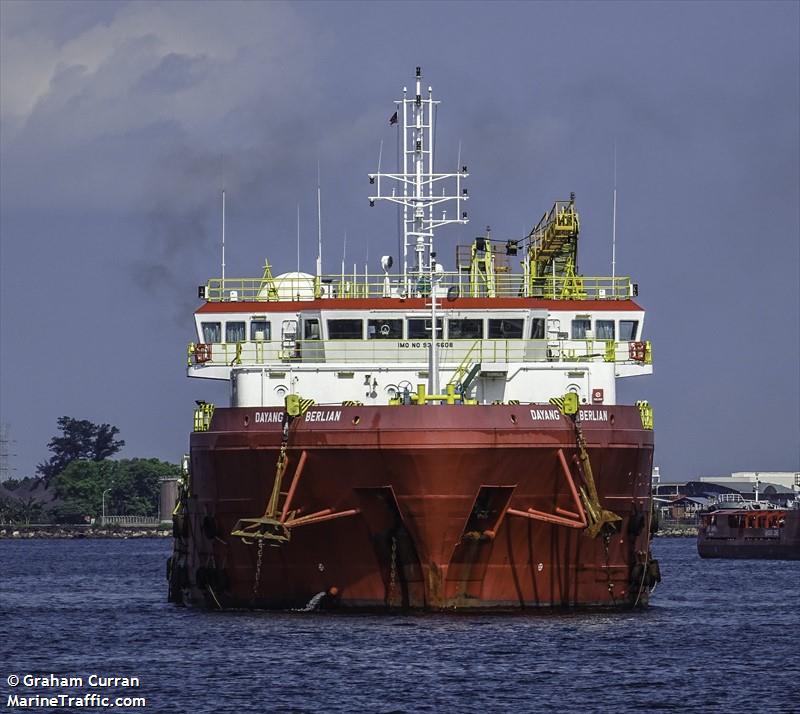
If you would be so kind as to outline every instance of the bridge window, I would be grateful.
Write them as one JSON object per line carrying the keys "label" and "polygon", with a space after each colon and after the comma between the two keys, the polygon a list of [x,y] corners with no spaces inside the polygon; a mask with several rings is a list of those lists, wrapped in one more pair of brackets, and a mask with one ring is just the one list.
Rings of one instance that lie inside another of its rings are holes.
{"label": "bridge window", "polygon": [[221,322],[201,322],[202,339],[204,343],[208,344],[221,342]]}
{"label": "bridge window", "polygon": [[635,320],[620,320],[620,341],[632,341],[636,340],[639,321]]}
{"label": "bridge window", "polygon": [[246,338],[245,325],[245,321],[237,321],[233,322],[226,322],[225,341],[229,343],[244,342]]}
{"label": "bridge window", "polygon": [[303,322],[303,339],[308,340],[321,340],[319,319],[305,319]]}
{"label": "bridge window", "polygon": [[467,318],[469,319],[448,319],[448,339],[478,339],[483,337],[483,319]]}
{"label": "bridge window", "polygon": [[545,339],[545,318],[532,318],[531,339]]}
{"label": "bridge window", "polygon": [[250,341],[269,341],[271,338],[271,323],[265,320],[251,320],[250,325]]}
{"label": "bridge window", "polygon": [[327,319],[328,339],[333,340],[340,340],[363,339],[363,320],[359,319]]}
{"label": "bridge window", "polygon": [[[432,324],[430,319],[418,318],[413,318],[407,320],[408,335],[408,339],[427,339],[431,338],[432,328]],[[443,323],[442,318],[437,318],[436,323],[436,334],[437,338],[441,338],[443,334]]]}
{"label": "bridge window", "polygon": [[613,320],[596,320],[595,325],[595,338],[602,340],[615,340],[615,324]]}
{"label": "bridge window", "polygon": [[491,339],[518,339],[523,337],[523,319],[489,319],[488,324],[488,337]]}
{"label": "bridge window", "polygon": [[368,319],[367,335],[368,339],[402,339],[402,333],[403,323],[402,319]]}
{"label": "bridge window", "polygon": [[574,319],[571,324],[572,326],[572,339],[585,339],[587,331],[591,329],[591,319]]}

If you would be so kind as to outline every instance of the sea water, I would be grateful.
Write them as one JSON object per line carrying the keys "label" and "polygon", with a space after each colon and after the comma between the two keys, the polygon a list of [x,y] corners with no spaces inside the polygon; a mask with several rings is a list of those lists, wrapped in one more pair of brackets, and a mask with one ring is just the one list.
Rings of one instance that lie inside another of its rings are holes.
{"label": "sea water", "polygon": [[[364,615],[317,612],[204,612],[166,603],[165,562],[172,544],[168,539],[123,540],[0,540],[0,701],[5,708],[12,697],[89,696],[143,698],[152,712],[534,712],[643,710],[800,712],[800,562],[700,560],[693,539],[657,539],[653,546],[664,576],[648,609],[635,612],[501,615],[481,614],[420,614]],[[70,707],[28,706],[27,711],[73,711]],[[49,677],[44,686],[25,685],[25,676]]]}

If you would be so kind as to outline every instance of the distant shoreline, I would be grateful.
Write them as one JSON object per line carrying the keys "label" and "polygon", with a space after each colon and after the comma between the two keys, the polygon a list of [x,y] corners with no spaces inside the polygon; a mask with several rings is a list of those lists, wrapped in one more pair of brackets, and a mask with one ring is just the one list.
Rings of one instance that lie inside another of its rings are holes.
{"label": "distant shoreline", "polygon": [[698,533],[697,526],[689,526],[691,527],[677,528],[672,528],[658,531],[654,537],[663,538],[665,537],[670,538],[695,538]]}
{"label": "distant shoreline", "polygon": [[[167,538],[172,537],[172,528],[170,523],[163,526],[119,526],[102,528],[94,526],[70,525],[0,525],[0,540],[52,539],[120,539],[143,538]],[[693,538],[697,536],[696,526],[678,529],[669,529],[657,532],[653,537],[660,538]]]}
{"label": "distant shoreline", "polygon": [[160,526],[120,526],[102,527],[87,525],[63,525],[49,524],[15,525],[8,524],[0,525],[0,540],[54,539],[119,539],[142,538],[161,538],[172,537],[172,527],[170,523]]}

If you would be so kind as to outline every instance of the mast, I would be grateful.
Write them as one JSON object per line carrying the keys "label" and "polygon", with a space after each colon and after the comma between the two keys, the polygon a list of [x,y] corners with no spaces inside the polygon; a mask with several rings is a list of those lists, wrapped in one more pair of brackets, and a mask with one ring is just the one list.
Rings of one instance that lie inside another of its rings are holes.
{"label": "mast", "polygon": [[[422,295],[422,286],[430,279],[429,268],[434,245],[434,230],[443,225],[468,223],[467,213],[462,210],[462,201],[467,201],[466,189],[462,189],[462,179],[468,177],[467,166],[459,167],[455,173],[435,173],[434,140],[434,113],[439,101],[433,99],[432,88],[428,86],[426,98],[422,94],[422,70],[417,66],[413,98],[409,96],[407,87],[403,87],[403,99],[394,101],[402,120],[402,147],[401,164],[395,173],[383,173],[379,167],[377,172],[369,175],[370,183],[377,184],[377,193],[369,197],[370,206],[381,200],[400,205],[403,210],[403,232],[402,261],[403,281],[402,290],[405,295]],[[438,219],[434,213],[438,205],[455,201],[455,217],[447,218],[445,210]],[[444,185],[439,195],[435,195],[434,184]],[[451,190],[449,194],[444,184],[451,181]],[[413,250],[413,265],[409,265],[410,254]]]}
{"label": "mast", "polygon": [[437,301],[436,288],[437,284],[436,277],[436,253],[431,251],[430,258],[430,279],[431,291],[430,295],[431,321],[431,338],[429,354],[429,364],[428,389],[431,394],[438,395],[440,387],[439,380],[438,344],[437,323]]}
{"label": "mast", "polygon": [[617,171],[616,148],[616,143],[614,143],[613,179],[613,198],[612,221],[612,291],[616,298],[616,285],[615,281],[616,273],[616,215],[617,193]]}
{"label": "mast", "polygon": [[317,173],[317,202],[318,224],[318,252],[316,264],[316,275],[318,280],[321,280],[322,274],[322,242],[321,219],[321,199],[320,176],[320,166],[318,160]]}
{"label": "mast", "polygon": [[224,295],[225,271],[225,188],[222,191],[222,244],[221,267],[221,288]]}
{"label": "mast", "polygon": [[[376,173],[368,175],[371,184],[377,183],[377,193],[369,197],[370,205],[374,207],[375,201],[384,200],[401,206],[403,211],[402,268],[402,284],[399,292],[404,296],[430,297],[431,315],[431,339],[429,353],[429,367],[428,390],[434,394],[439,394],[438,339],[436,320],[437,304],[437,268],[434,244],[434,229],[449,224],[467,224],[468,220],[466,211],[462,211],[462,202],[467,200],[467,190],[462,187],[462,180],[468,177],[467,166],[458,166],[455,173],[435,173],[434,136],[436,108],[440,102],[433,99],[432,87],[427,86],[427,96],[423,98],[421,67],[416,67],[414,96],[409,98],[407,87],[403,87],[403,99],[395,101],[398,115],[402,113],[402,163],[394,174],[381,172],[380,162]],[[447,219],[446,205],[455,201],[455,217]],[[437,183],[441,185],[440,195],[435,195],[434,187]],[[409,253],[413,250],[413,266],[409,266]],[[441,216],[437,219],[435,211],[442,204]],[[390,189],[383,189],[381,179],[388,182]],[[446,189],[449,182],[451,193]]]}
{"label": "mast", "polygon": [[299,277],[300,267],[300,207],[298,202],[297,205],[297,222],[296,233],[297,231],[296,240],[297,266],[296,270]]}

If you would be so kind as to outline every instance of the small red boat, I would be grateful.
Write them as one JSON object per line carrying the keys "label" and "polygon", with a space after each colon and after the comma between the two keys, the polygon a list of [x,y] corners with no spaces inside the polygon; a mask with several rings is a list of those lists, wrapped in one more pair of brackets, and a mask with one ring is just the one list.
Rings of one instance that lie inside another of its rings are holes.
{"label": "small red boat", "polygon": [[748,509],[720,509],[701,513],[697,544],[699,555],[704,558],[775,559],[800,560],[800,509],[769,509],[756,507]]}

